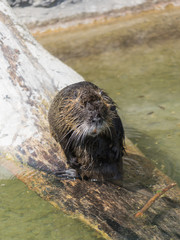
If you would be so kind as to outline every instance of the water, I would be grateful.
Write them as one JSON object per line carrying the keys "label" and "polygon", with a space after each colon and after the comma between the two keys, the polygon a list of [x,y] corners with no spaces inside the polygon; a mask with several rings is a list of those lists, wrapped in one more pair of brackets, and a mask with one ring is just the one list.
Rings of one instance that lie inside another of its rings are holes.
{"label": "water", "polygon": [[[47,202],[42,199],[33,192],[29,190],[23,183],[18,180],[13,178],[6,170],[1,168],[0,175],[0,217],[1,221],[0,228],[0,240],[21,240],[19,239],[28,240],[39,240],[43,239],[52,240],[96,240],[103,240],[95,231],[88,227],[77,219],[73,219],[67,216],[60,211],[56,209]],[[5,175],[7,179],[2,179]]]}
{"label": "water", "polygon": [[[83,65],[89,66],[94,70],[86,75],[86,70],[82,70],[76,67],[77,70],[85,76],[87,80],[92,81],[108,91],[120,108],[118,113],[121,115],[126,128],[126,134],[142,151],[145,155],[153,161],[158,167],[180,184],[180,162],[179,158],[180,154],[180,79],[180,71],[179,67],[180,61],[180,41],[173,40],[150,47],[146,45],[126,50],[118,50],[104,53],[97,57],[91,58],[91,62],[83,60]],[[100,66],[97,65],[100,61]]]}
{"label": "water", "polygon": [[50,52],[64,61],[78,72],[88,81],[90,81],[105,89],[116,102],[119,107],[119,113],[122,119],[126,129],[126,134],[140,149],[143,153],[157,165],[164,172],[180,184],[180,96],[180,23],[179,19],[180,9],[168,8],[164,11],[144,14],[123,19],[119,19],[101,24],[97,24],[86,27],[81,26],[77,29],[66,30],[36,37]]}

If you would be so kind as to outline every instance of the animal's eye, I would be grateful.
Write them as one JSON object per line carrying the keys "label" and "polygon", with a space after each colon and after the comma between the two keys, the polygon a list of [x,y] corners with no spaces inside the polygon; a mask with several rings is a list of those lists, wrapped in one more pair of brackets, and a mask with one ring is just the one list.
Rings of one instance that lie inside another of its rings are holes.
{"label": "animal's eye", "polygon": [[116,106],[112,105],[110,108],[111,111],[115,111],[116,110]]}

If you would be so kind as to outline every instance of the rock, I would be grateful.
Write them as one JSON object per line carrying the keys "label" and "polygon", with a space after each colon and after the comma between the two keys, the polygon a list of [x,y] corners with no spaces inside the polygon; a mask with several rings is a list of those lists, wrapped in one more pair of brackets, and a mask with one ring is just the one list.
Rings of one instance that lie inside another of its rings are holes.
{"label": "rock", "polygon": [[63,2],[65,2],[72,4],[70,3],[74,4],[83,0],[7,0],[11,7],[23,7],[27,6],[42,7],[52,7],[62,3]]}
{"label": "rock", "polygon": [[10,4],[13,8],[19,19],[21,19],[22,23],[26,24],[31,31],[45,31],[50,28],[52,29],[57,28],[65,28],[68,26],[91,23],[98,20],[102,21],[107,19],[113,17],[123,16],[127,14],[136,13],[149,10],[164,8],[169,4],[178,6],[180,4],[179,0],[130,0],[126,1],[122,0],[61,0],[8,0]]}
{"label": "rock", "polygon": [[66,0],[34,0],[32,4],[34,7],[52,7],[57,5],[60,4]]}
{"label": "rock", "polygon": [[29,6],[33,4],[33,0],[8,0],[8,2],[10,5],[10,6],[14,7],[14,6],[18,7],[22,7]]}

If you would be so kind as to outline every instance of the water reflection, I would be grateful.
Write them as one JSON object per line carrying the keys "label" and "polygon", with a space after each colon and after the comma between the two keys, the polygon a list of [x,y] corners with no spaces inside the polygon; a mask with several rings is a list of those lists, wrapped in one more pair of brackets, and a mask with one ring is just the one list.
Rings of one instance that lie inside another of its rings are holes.
{"label": "water reflection", "polygon": [[160,134],[159,137],[156,137],[157,132],[156,131],[154,137],[151,137],[151,136],[132,128],[126,127],[126,129],[127,137],[133,141],[139,149],[141,149],[145,155],[155,163],[157,167],[170,176],[178,181],[178,177],[180,176],[180,171],[179,162],[173,162],[172,160],[176,159],[176,149],[166,149],[166,148],[165,144],[162,144],[158,142],[162,137],[163,133]]}

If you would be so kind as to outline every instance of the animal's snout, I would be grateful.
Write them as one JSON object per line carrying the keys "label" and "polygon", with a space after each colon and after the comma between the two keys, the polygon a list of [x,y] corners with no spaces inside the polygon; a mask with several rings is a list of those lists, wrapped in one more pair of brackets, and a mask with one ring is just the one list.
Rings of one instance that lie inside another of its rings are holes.
{"label": "animal's snout", "polygon": [[96,116],[92,119],[92,123],[96,124],[97,125],[102,124],[103,120],[98,114],[97,116]]}

